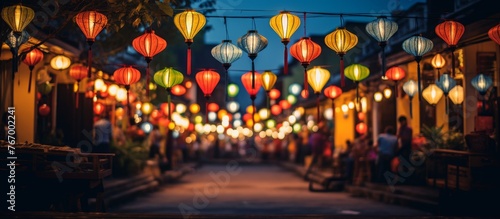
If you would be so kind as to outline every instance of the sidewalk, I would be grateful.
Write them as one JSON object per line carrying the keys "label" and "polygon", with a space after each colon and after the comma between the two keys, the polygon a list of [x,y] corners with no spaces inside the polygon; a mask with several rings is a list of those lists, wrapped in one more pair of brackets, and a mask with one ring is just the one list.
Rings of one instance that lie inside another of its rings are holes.
{"label": "sidewalk", "polygon": [[[434,213],[438,213],[439,201],[439,190],[434,188],[423,186],[399,185],[395,185],[393,189],[389,185],[383,184],[369,183],[365,183],[365,185],[361,186],[350,185],[340,181],[333,181],[336,183],[342,183],[345,192],[349,192],[353,197],[363,197],[385,203],[399,205],[409,207]],[[327,179],[332,176],[331,172],[320,171],[314,171],[308,178],[313,182],[321,185],[325,188],[331,188],[335,186]],[[304,166],[289,162],[279,162],[278,165],[295,173],[303,179],[307,170]]]}

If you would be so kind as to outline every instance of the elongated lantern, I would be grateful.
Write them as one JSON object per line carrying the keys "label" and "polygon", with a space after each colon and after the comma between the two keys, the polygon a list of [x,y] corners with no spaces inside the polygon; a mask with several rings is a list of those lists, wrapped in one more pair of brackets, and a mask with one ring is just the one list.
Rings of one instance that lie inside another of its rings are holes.
{"label": "elongated lantern", "polygon": [[412,117],[412,101],[413,97],[418,91],[418,84],[413,80],[409,80],[403,84],[403,91],[409,96],[409,100],[410,108],[409,106],[410,114],[411,119]]}
{"label": "elongated lantern", "polygon": [[[253,76],[251,77],[255,78],[255,66],[254,61],[257,56],[258,53],[267,47],[268,41],[265,37],[261,35],[255,30],[249,30],[246,34],[239,38],[237,43],[239,47],[247,53],[252,62],[252,69],[251,71]],[[252,80],[252,88],[255,88],[255,81],[257,80]]]}
{"label": "elongated lantern", "polygon": [[308,71],[308,82],[312,88],[317,97],[317,122],[319,122],[321,117],[320,116],[320,95],[322,91],[323,88],[326,84],[330,78],[330,72],[327,70],[323,68],[319,67],[315,67],[309,70]]}
{"label": "elongated lantern", "polygon": [[353,64],[345,68],[345,76],[355,82],[356,86],[356,102],[360,101],[359,100],[359,82],[363,80],[369,76],[370,75],[370,71],[366,66],[359,64]]}
{"label": "elongated lantern", "polygon": [[[211,53],[214,58],[222,64],[226,72],[225,73],[224,88],[228,83],[229,85],[229,81],[228,70],[233,62],[239,59],[242,55],[242,51],[240,48],[233,44],[231,40],[223,40],[222,43],[212,48]],[[226,100],[228,95],[226,90],[225,88],[225,92]]]}
{"label": "elongated lantern", "polygon": [[129,92],[130,88],[130,85],[135,83],[139,81],[141,75],[140,71],[130,66],[126,66],[118,69],[114,72],[113,77],[116,83],[122,85],[124,85],[126,90],[127,90],[127,104],[128,114],[132,114],[131,110],[130,109],[130,102],[129,98],[130,94]]}
{"label": "elongated lantern", "polygon": [[195,11],[191,9],[188,9],[183,12],[175,15],[174,18],[174,23],[177,28],[185,38],[185,42],[188,46],[187,55],[187,75],[191,75],[191,45],[196,34],[203,28],[206,23],[206,17],[202,14]]}
{"label": "elongated lantern", "polygon": [[279,15],[273,16],[270,20],[270,25],[273,30],[277,33],[285,47],[284,54],[284,74],[286,75],[288,72],[288,55],[287,46],[290,41],[290,38],[299,27],[300,25],[300,19],[298,16],[294,15],[287,11],[281,11]]}
{"label": "elongated lantern", "polygon": [[397,23],[388,19],[384,16],[380,16],[375,20],[367,24],[365,28],[368,33],[369,34],[378,41],[378,45],[381,47],[382,53],[382,74],[386,74],[385,51],[385,46],[387,45],[387,41],[395,34],[398,29],[398,27]]}
{"label": "elongated lantern", "polygon": [[171,109],[170,105],[171,101],[170,95],[172,87],[176,85],[181,84],[184,79],[184,77],[182,73],[172,68],[166,68],[168,67],[165,68],[160,70],[155,73],[153,77],[155,83],[166,89],[167,93],[168,108],[169,116],[169,120],[171,120]]}
{"label": "elongated lantern", "polygon": [[451,51],[452,67],[452,75],[454,78],[455,74],[455,63],[454,52],[457,46],[458,42],[464,33],[465,29],[464,25],[460,23],[455,21],[450,20],[448,21],[444,21],[444,22],[437,25],[435,29],[436,34],[447,43],[448,46]]}
{"label": "elongated lantern", "polygon": [[35,65],[39,63],[43,58],[44,56],[42,52],[39,49],[35,48],[27,48],[22,52],[27,52],[24,57],[23,62],[27,65],[28,65],[30,72],[28,87],[28,92],[29,94],[31,90],[32,72],[33,70]]}
{"label": "elongated lantern", "polygon": [[345,86],[344,77],[344,62],[343,58],[347,52],[354,47],[355,47],[358,42],[358,37],[354,34],[349,31],[344,27],[340,27],[325,37],[325,43],[328,47],[336,52],[340,57],[340,65],[341,83],[341,87]]}
{"label": "elongated lantern", "polygon": [[291,46],[290,52],[293,57],[299,61],[304,68],[304,90],[308,90],[307,84],[307,68],[310,63],[320,55],[322,50],[321,49],[320,45],[312,41],[310,37],[302,37],[300,40]]}
{"label": "elongated lantern", "polygon": [[79,85],[80,81],[84,79],[87,75],[88,69],[87,71],[87,67],[86,67],[81,64],[76,64],[72,66],[71,66],[69,70],[69,74],[72,78],[76,80],[75,85],[75,107],[78,108],[79,102],[79,94],[78,96]]}
{"label": "elongated lantern", "polygon": [[399,81],[405,78],[406,74],[404,70],[400,67],[395,66],[390,68],[386,71],[385,75],[389,81],[390,80],[391,80],[395,82],[395,96],[397,99],[398,95],[398,81]]}
{"label": "elongated lantern", "polygon": [[417,85],[419,96],[420,101],[422,97],[421,92],[421,75],[420,62],[422,58],[422,56],[429,52],[433,47],[433,45],[432,41],[420,35],[416,35],[409,38],[404,41],[402,45],[403,50],[404,50],[408,53],[414,56],[417,63],[417,67],[418,87]]}
{"label": "elongated lantern", "polygon": [[277,76],[272,72],[268,70],[266,71],[264,71],[261,76],[262,83],[262,87],[263,87],[267,94],[268,101],[266,101],[267,103],[267,108],[269,108],[269,100],[270,96],[269,93],[275,84],[277,80]]}
{"label": "elongated lantern", "polygon": [[162,38],[155,34],[154,30],[148,30],[142,35],[137,37],[132,41],[132,45],[135,50],[142,55],[143,55],[147,63],[146,74],[146,96],[149,97],[149,93],[150,89],[149,90],[150,78],[150,63],[155,55],[156,55],[162,51],[167,47],[167,42]]}
{"label": "elongated lantern", "polygon": [[92,44],[94,43],[97,36],[107,24],[108,20],[106,16],[96,11],[86,11],[78,13],[75,17],[75,21],[85,36],[89,46],[88,55],[88,72],[87,77],[89,78],[91,77],[92,61]]}
{"label": "elongated lantern", "polygon": [[[255,103],[254,103],[257,94],[260,89],[262,80],[261,76],[258,72],[252,71],[253,72],[248,72],[244,74],[241,76],[241,80],[252,101],[252,109],[255,109]],[[253,129],[253,124],[255,124],[255,111],[257,110],[253,110],[252,113],[252,117],[253,121],[252,126],[252,131]]]}
{"label": "elongated lantern", "polygon": [[206,99],[206,115],[205,113],[206,119],[207,124],[208,122],[208,109],[209,99],[213,91],[217,85],[220,80],[220,76],[217,72],[210,70],[204,70],[199,72],[195,75],[196,79],[196,80]]}

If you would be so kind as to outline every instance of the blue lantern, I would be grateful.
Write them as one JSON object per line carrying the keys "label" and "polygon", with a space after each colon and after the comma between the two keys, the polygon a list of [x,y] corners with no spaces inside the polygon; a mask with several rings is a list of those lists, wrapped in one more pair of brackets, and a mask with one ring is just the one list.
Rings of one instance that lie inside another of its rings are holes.
{"label": "blue lantern", "polygon": [[145,122],[141,124],[141,129],[147,134],[148,134],[153,130],[153,126],[152,124],[148,122]]}
{"label": "blue lantern", "polygon": [[456,86],[456,81],[448,74],[443,74],[436,82],[436,84],[443,92],[446,97],[452,88]]}
{"label": "blue lantern", "polygon": [[471,81],[472,86],[480,93],[480,95],[484,96],[489,88],[491,87],[492,83],[492,78],[489,76],[483,74],[479,74],[475,76]]}

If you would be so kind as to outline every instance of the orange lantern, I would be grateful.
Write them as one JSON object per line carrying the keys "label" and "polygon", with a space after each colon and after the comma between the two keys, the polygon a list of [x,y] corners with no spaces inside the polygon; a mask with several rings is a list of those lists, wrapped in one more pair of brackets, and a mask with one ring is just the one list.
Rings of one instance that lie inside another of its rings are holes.
{"label": "orange lantern", "polygon": [[355,128],[356,132],[357,132],[361,135],[364,135],[367,131],[367,125],[363,122],[361,122],[357,124]]}
{"label": "orange lantern", "polygon": [[342,93],[342,89],[341,88],[334,85],[331,85],[324,89],[324,94],[327,98],[331,99],[332,105],[332,118],[335,118],[335,107],[334,100],[339,97]]}
{"label": "orange lantern", "polygon": [[488,34],[489,38],[496,42],[498,44],[500,44],[500,24],[497,25],[489,29]]}
{"label": "orange lantern", "polygon": [[[143,55],[147,63],[146,74],[146,85],[149,85],[150,79],[150,63],[153,57],[162,51],[167,47],[167,42],[162,38],[156,35],[153,30],[147,30],[144,34],[136,38],[132,41],[132,45],[134,49],[142,55]],[[150,97],[149,96],[149,86],[146,86],[146,96]]]}
{"label": "orange lantern", "polygon": [[183,85],[177,84],[179,85],[176,85],[171,88],[171,92],[173,95],[180,96],[184,95],[187,91],[185,87]]}
{"label": "orange lantern", "polygon": [[[262,82],[260,73],[259,73],[255,71],[251,71],[246,73],[241,76],[241,80],[246,90],[249,94],[252,102],[252,107],[256,108],[255,107],[254,101],[259,90]],[[253,110],[253,115],[255,112],[255,110]],[[255,121],[253,121],[254,125]],[[253,126],[252,129],[253,131]]]}
{"label": "orange lantern", "polygon": [[454,78],[455,74],[455,65],[454,50],[456,49],[458,42],[464,33],[465,29],[464,25],[458,22],[450,20],[442,22],[436,26],[435,31],[438,36],[446,42],[451,51],[452,67],[452,75]]}
{"label": "orange lantern", "polygon": [[305,99],[307,99],[309,96],[309,91],[307,90],[302,90],[301,93],[301,97]]}
{"label": "orange lantern", "polygon": [[219,105],[216,103],[209,103],[207,107],[207,110],[210,112],[215,112],[219,110]]}
{"label": "orange lantern", "polygon": [[50,107],[46,104],[42,104],[38,109],[38,111],[41,116],[45,116],[49,115],[50,111]]}
{"label": "orange lantern", "polygon": [[312,41],[310,37],[302,37],[299,41],[291,46],[290,51],[291,55],[300,62],[304,68],[304,90],[307,90],[308,83],[307,82],[307,66],[315,59],[319,56],[322,50],[321,49],[320,45],[319,45]]}
{"label": "orange lantern", "polygon": [[30,94],[31,87],[32,75],[32,71],[35,65],[40,62],[43,58],[43,54],[39,49],[35,48],[26,48],[22,53],[27,52],[25,57],[22,61],[27,65],[29,66],[30,74],[28,87],[28,91]]}
{"label": "orange lantern", "polygon": [[130,85],[139,81],[141,76],[141,73],[136,69],[130,66],[126,67],[123,67],[118,69],[114,72],[113,77],[116,83],[121,85],[125,85],[125,87],[127,91],[127,108],[129,113],[131,113],[129,103],[130,105],[130,92],[129,94]]}
{"label": "orange lantern", "polygon": [[88,55],[88,73],[87,77],[89,78],[91,77],[92,55],[92,45],[95,41],[96,36],[98,35],[107,24],[108,20],[106,16],[96,11],[86,11],[78,13],[75,17],[75,21],[87,39],[87,42],[89,46]]}
{"label": "orange lantern", "polygon": [[362,121],[364,121],[366,117],[366,114],[362,112],[359,112],[357,115],[359,120]]}
{"label": "orange lantern", "polygon": [[269,92],[269,97],[271,100],[275,100],[279,98],[281,94],[281,92],[277,89],[271,89]]}
{"label": "orange lantern", "polygon": [[78,93],[78,89],[79,83],[82,79],[86,77],[87,73],[87,67],[84,66],[80,64],[76,64],[76,65],[71,66],[69,70],[69,74],[72,78],[76,80],[75,87],[76,87],[75,92],[75,100],[76,108],[78,108],[79,101],[78,97],[79,97]]}
{"label": "orange lantern", "polygon": [[204,95],[206,99],[206,122],[208,122],[208,104],[210,96],[220,80],[220,76],[217,72],[210,70],[206,69],[197,73],[195,77],[198,84]]}
{"label": "orange lantern", "polygon": [[288,109],[292,106],[291,105],[287,100],[282,100],[279,102],[279,106],[284,110]]}
{"label": "orange lantern", "polygon": [[252,119],[252,114],[247,113],[245,114],[244,114],[242,118],[244,122],[245,121],[246,122],[247,121],[251,119]]}
{"label": "orange lantern", "polygon": [[[167,116],[169,116],[170,115],[169,110],[172,111],[172,109],[175,109],[175,105],[174,103],[170,103],[170,108],[168,107],[168,103],[163,103],[160,105],[160,109],[161,109],[163,114]],[[153,116],[153,114],[154,110],[151,114],[152,118]]]}
{"label": "orange lantern", "polygon": [[105,109],[105,105],[99,102],[97,102],[94,104],[94,108],[93,110],[96,115],[100,115]]}
{"label": "orange lantern", "polygon": [[280,105],[274,104],[276,105],[272,105],[271,108],[271,113],[276,116],[280,115],[282,113],[282,109]]}
{"label": "orange lantern", "polygon": [[395,97],[399,96],[398,95],[398,84],[397,86],[398,81],[399,81],[405,78],[406,74],[403,68],[395,66],[390,68],[386,71],[385,75],[389,81],[390,80],[391,80],[395,82]]}
{"label": "orange lantern", "polygon": [[152,111],[150,115],[151,116],[150,118],[154,120],[156,120],[160,118],[161,116],[160,111],[156,109]]}

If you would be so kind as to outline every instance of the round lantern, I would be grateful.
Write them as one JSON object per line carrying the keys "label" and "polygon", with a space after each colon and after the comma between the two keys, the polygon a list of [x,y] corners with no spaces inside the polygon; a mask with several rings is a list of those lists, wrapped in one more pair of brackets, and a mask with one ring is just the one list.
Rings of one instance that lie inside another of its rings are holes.
{"label": "round lantern", "polygon": [[492,78],[489,76],[483,74],[479,74],[475,76],[471,81],[472,86],[480,93],[480,95],[484,96],[489,88],[491,87],[492,83]]}
{"label": "round lantern", "polygon": [[422,91],[422,95],[425,100],[430,104],[433,105],[437,104],[443,95],[443,91],[436,85],[434,84],[430,84],[429,86]]}
{"label": "round lantern", "polygon": [[35,65],[39,63],[43,58],[43,54],[39,49],[35,48],[27,48],[22,52],[26,54],[22,62],[29,66],[30,74],[28,86],[28,93],[30,93],[31,89],[32,74],[32,70],[33,70]]}
{"label": "round lantern", "polygon": [[273,30],[277,33],[285,47],[284,54],[284,74],[286,75],[288,71],[288,56],[287,45],[290,41],[290,39],[293,34],[298,28],[300,25],[300,19],[298,16],[294,15],[287,11],[281,11],[279,15],[273,16],[270,20],[270,25]]}
{"label": "round lantern", "polygon": [[237,102],[233,101],[227,103],[227,109],[230,111],[228,112],[234,113],[238,111],[239,109],[239,104]]}
{"label": "round lantern", "polygon": [[284,110],[288,109],[292,106],[291,105],[287,100],[280,100],[282,101],[278,101],[280,102],[278,103],[280,107]]}
{"label": "round lantern", "polygon": [[500,24],[497,25],[489,29],[488,34],[489,38],[494,41],[498,44],[500,44]]}
{"label": "round lantern", "polygon": [[115,84],[111,84],[108,88],[107,91],[108,89],[109,96],[110,94],[113,98],[116,95],[119,88],[119,86]]}
{"label": "round lantern", "polygon": [[50,83],[46,82],[38,85],[38,90],[42,95],[46,95],[50,93],[52,89],[52,85]]}
{"label": "round lantern", "polygon": [[183,85],[179,84],[174,86],[173,86],[171,90],[171,93],[176,96],[180,96],[184,95],[187,91],[186,89]]}
{"label": "round lantern", "polygon": [[367,131],[367,125],[363,122],[361,122],[357,124],[355,128],[356,132],[361,135],[364,135]]}
{"label": "round lantern", "polygon": [[[217,72],[210,70],[205,70],[198,72],[196,75],[196,80],[200,88],[203,92],[206,99],[207,110],[208,110],[208,99],[209,101],[210,96],[220,80],[220,76]],[[206,115],[208,115],[208,111],[206,113]],[[208,118],[206,118],[206,121],[208,121]]]}
{"label": "round lantern", "polygon": [[209,112],[215,112],[219,110],[219,105],[216,103],[209,103],[207,108]]}
{"label": "round lantern", "polygon": [[98,35],[107,24],[108,20],[106,16],[96,11],[84,11],[77,14],[74,19],[77,24],[86,37],[89,46],[88,55],[88,62],[87,60],[88,68],[88,73],[87,77],[89,78],[91,77],[92,61],[92,45],[95,41],[96,36]]}
{"label": "round lantern", "polygon": [[189,107],[190,112],[193,114],[197,114],[200,110],[200,105],[196,104],[197,103],[192,103]]}
{"label": "round lantern", "polygon": [[411,80],[409,80],[403,84],[403,91],[409,96],[409,100],[410,108],[409,106],[410,113],[410,117],[412,117],[412,99],[414,95],[418,92],[418,85],[415,81]]}
{"label": "round lantern", "polygon": [[448,95],[451,89],[456,86],[456,82],[454,78],[453,78],[448,74],[444,74],[436,81],[436,85],[442,90],[445,97],[445,111],[447,115],[449,111],[448,102]]}
{"label": "round lantern", "polygon": [[141,108],[141,112],[145,115],[149,115],[152,111],[154,108],[153,104],[149,102],[144,102],[143,104],[142,102]]}
{"label": "round lantern", "polygon": [[274,104],[276,105],[272,105],[271,108],[271,113],[276,116],[280,115],[282,113],[282,109],[280,105]]}
{"label": "round lantern", "polygon": [[449,95],[449,97],[455,105],[457,105],[461,104],[464,100],[464,88],[460,85],[455,85],[450,91],[448,97]]}
{"label": "round lantern", "polygon": [[100,115],[105,109],[106,108],[105,105],[99,102],[96,102],[94,105],[94,106],[93,110],[96,115]]}
{"label": "round lantern", "polygon": [[71,66],[69,70],[69,74],[72,78],[76,80],[75,85],[75,98],[76,108],[78,108],[79,101],[78,99],[79,95],[78,94],[79,86],[79,82],[87,76],[87,67],[84,66],[80,64],[76,64],[72,66]]}
{"label": "round lantern", "polygon": [[344,27],[340,27],[333,32],[329,34],[325,37],[325,43],[328,47],[336,52],[340,57],[340,65],[341,83],[342,88],[345,82],[344,81],[344,62],[343,58],[347,51],[355,47],[358,42],[358,37],[354,34],[350,32]]}
{"label": "round lantern", "polygon": [[300,62],[304,68],[304,89],[307,90],[307,66],[315,59],[320,55],[321,51],[321,46],[316,43],[312,41],[310,37],[302,37],[299,41],[292,45],[291,48],[290,52],[292,56]]}
{"label": "round lantern", "polygon": [[384,16],[380,16],[375,20],[367,24],[365,28],[368,33],[369,34],[378,41],[378,45],[381,47],[382,53],[382,73],[385,73],[386,64],[385,63],[385,46],[387,45],[387,41],[395,34],[398,29],[398,26],[396,22],[389,20]]}
{"label": "round lantern", "polygon": [[359,112],[357,115],[357,116],[360,121],[364,121],[366,117],[366,114],[362,112]]}
{"label": "round lantern", "polygon": [[454,50],[456,49],[458,42],[464,33],[465,29],[464,25],[458,22],[450,20],[441,23],[436,26],[435,31],[438,36],[446,42],[451,51],[452,67],[452,76],[455,76],[455,65]]}
{"label": "round lantern", "polygon": [[261,74],[262,86],[266,92],[269,92],[273,87],[277,80],[277,76],[272,72],[268,70],[266,70]]}
{"label": "round lantern", "polygon": [[314,92],[317,96],[317,119],[318,123],[320,119],[320,112],[319,106],[320,108],[320,102],[319,98],[323,88],[326,84],[328,81],[330,77],[330,72],[327,70],[323,68],[319,67],[315,67],[307,71],[309,85],[311,86]]}
{"label": "round lantern", "polygon": [[[248,55],[252,62],[252,70],[251,68],[252,78],[258,77],[254,74],[256,74],[254,61],[257,56],[258,53],[267,47],[268,41],[265,37],[261,35],[255,30],[249,30],[246,34],[238,39],[238,46],[245,51]],[[256,87],[261,87],[256,85],[256,81],[260,81],[260,77],[258,80],[254,80],[250,79],[251,81],[251,87],[252,89],[256,89]]]}
{"label": "round lantern", "polygon": [[377,102],[381,102],[383,98],[383,94],[380,92],[375,92],[373,98],[374,96],[374,100]]}
{"label": "round lantern", "polygon": [[223,40],[222,43],[212,48],[211,53],[214,58],[218,61],[224,65],[222,66],[226,69],[226,73],[229,68],[233,62],[240,58],[242,55],[242,51],[240,48],[233,44],[231,40]]}
{"label": "round lantern", "polygon": [[[153,78],[156,84],[157,84],[165,88],[167,92],[167,102],[169,103],[171,102],[170,98],[171,88],[174,86],[182,83],[184,79],[184,77],[182,73],[172,68],[165,68],[163,69],[158,71],[154,74]],[[169,116],[169,120],[171,119]]]}
{"label": "round lantern", "polygon": [[438,81],[440,77],[440,69],[444,67],[446,63],[446,59],[441,55],[438,53],[432,58],[431,63],[434,68],[438,70]]}
{"label": "round lantern", "polygon": [[[342,89],[341,88],[334,85],[331,85],[326,88],[325,87],[324,93],[325,97],[331,99],[332,109],[336,109],[335,108],[334,100],[339,97],[342,93]],[[331,116],[334,117],[334,115]],[[333,111],[332,112],[333,114]]]}
{"label": "round lantern", "polygon": [[392,90],[391,89],[387,87],[387,89],[386,87],[383,91],[383,94],[386,99],[389,99],[390,98],[392,94]]}
{"label": "round lantern", "polygon": [[162,103],[160,106],[160,108],[163,114],[170,117],[170,114],[172,114],[168,112],[173,112],[176,107],[174,103]]}
{"label": "round lantern", "polygon": [[419,95],[419,99],[420,98],[422,97],[421,92],[421,75],[420,62],[422,58],[422,56],[429,52],[433,47],[433,42],[430,40],[426,38],[419,35],[417,35],[409,38],[404,41],[402,45],[403,50],[408,53],[414,56],[417,63],[417,72],[418,82],[417,82],[419,86],[417,87]]}
{"label": "round lantern", "polygon": [[395,96],[397,99],[398,93],[398,85],[397,83],[401,80],[405,78],[406,74],[403,68],[395,66],[390,68],[386,71],[385,75],[388,80],[391,80],[395,82]]}
{"label": "round lantern", "polygon": [[268,119],[269,118],[271,113],[269,109],[265,108],[261,108],[263,109],[260,109],[258,113],[261,119],[264,120]]}
{"label": "round lantern", "polygon": [[15,34],[20,34],[31,21],[33,20],[35,13],[31,8],[18,4],[19,5],[14,5],[6,7],[3,8],[1,12],[2,19],[6,22]]}
{"label": "round lantern", "polygon": [[275,100],[279,98],[281,94],[281,92],[277,89],[272,89],[268,92],[270,93],[268,94],[270,99],[273,100]]}
{"label": "round lantern", "polygon": [[126,90],[127,90],[127,103],[128,113],[132,113],[129,106],[130,102],[129,93],[130,85],[135,83],[139,81],[141,76],[141,73],[136,69],[130,66],[126,66],[128,67],[123,67],[118,69],[114,71],[113,77],[116,83],[122,85],[124,85]]}
{"label": "round lantern", "polygon": [[[19,71],[18,70],[18,55],[20,46],[29,40],[30,36],[27,31],[23,31],[19,33],[15,33],[14,31],[11,31],[7,34],[5,42],[7,44],[11,51],[12,55],[12,74],[14,74]],[[18,80],[18,84],[20,83]],[[14,77],[14,75],[11,76]]]}
{"label": "round lantern", "polygon": [[227,87],[227,92],[228,96],[233,97],[237,96],[238,92],[239,94],[239,89],[238,85],[234,84],[229,84]]}
{"label": "round lantern", "polygon": [[50,111],[50,107],[46,104],[42,104],[38,109],[38,111],[41,116],[45,116],[49,115]]}
{"label": "round lantern", "polygon": [[[146,84],[150,84],[150,63],[153,57],[162,51],[167,47],[167,42],[161,37],[157,36],[153,30],[147,30],[144,34],[136,38],[132,41],[132,45],[134,49],[144,57],[147,63],[146,74]],[[146,96],[150,97],[149,96],[149,90],[150,90],[149,86],[146,86]]]}
{"label": "round lantern", "polygon": [[290,93],[294,95],[299,95],[302,89],[300,85],[298,83],[294,83],[290,85],[288,90],[289,90]]}
{"label": "round lantern", "polygon": [[368,77],[370,73],[369,69],[365,66],[360,64],[353,64],[345,68],[345,77],[349,78],[350,79],[356,83],[356,101],[358,101],[359,95],[359,85],[358,87],[359,82],[363,80]]}
{"label": "round lantern", "polygon": [[206,19],[204,15],[195,11],[191,9],[186,9],[185,11],[175,15],[174,18],[174,24],[184,37],[186,45],[188,46],[187,55],[187,74],[190,75],[191,73],[191,45],[195,36],[203,27],[206,23]]}
{"label": "round lantern", "polygon": [[53,57],[50,62],[50,65],[53,69],[58,70],[62,70],[66,69],[70,66],[71,62],[71,60],[67,57],[63,55],[56,55],[58,56]]}

